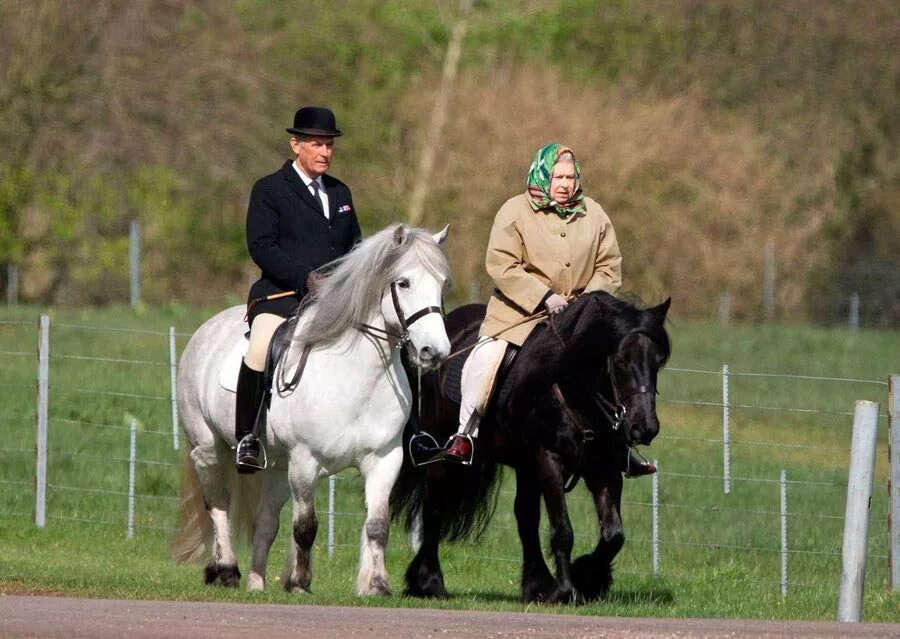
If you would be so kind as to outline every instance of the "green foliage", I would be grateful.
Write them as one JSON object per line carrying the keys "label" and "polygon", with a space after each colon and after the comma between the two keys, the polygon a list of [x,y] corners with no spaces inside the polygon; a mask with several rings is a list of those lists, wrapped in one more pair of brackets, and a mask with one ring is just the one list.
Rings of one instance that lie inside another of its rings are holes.
{"label": "green foliage", "polygon": [[[448,0],[311,0],[299,15],[293,2],[249,0],[144,3],[140,17],[119,2],[67,3],[44,1],[0,6],[0,224],[0,262],[19,264],[24,300],[110,303],[122,299],[127,289],[123,238],[131,218],[143,221],[152,254],[143,273],[147,301],[205,303],[244,295],[252,271],[242,239],[246,201],[252,181],[276,169],[288,153],[284,129],[300,103],[332,105],[346,134],[339,142],[333,173],[351,185],[365,232],[404,218],[421,141],[427,131],[458,3]],[[646,104],[695,99],[703,120],[741,132],[730,141],[736,171],[719,175],[697,174],[710,152],[703,136],[677,151],[685,170],[655,161],[645,141],[609,162],[637,170],[604,174],[604,193],[649,193],[639,204],[654,221],[715,193],[738,194],[776,212],[758,221],[778,237],[803,228],[802,245],[784,251],[815,255],[801,264],[786,256],[783,271],[792,273],[782,305],[787,318],[845,318],[844,311],[822,302],[865,290],[869,324],[896,325],[898,277],[896,230],[900,227],[900,102],[894,2],[879,0],[861,8],[845,0],[725,3],[564,0],[553,2],[478,0],[469,16],[458,83],[480,82],[481,95],[461,92],[450,102],[450,116],[466,124],[444,138],[427,206],[429,221],[458,219],[462,193],[472,190],[472,179],[453,168],[501,153],[483,147],[486,129],[525,128],[529,124],[483,105],[492,91],[510,93],[504,77],[529,83],[529,99],[515,115],[550,123],[554,109],[586,96],[599,109],[611,94],[627,111],[633,95]],[[723,288],[745,286],[714,272],[686,282],[658,254],[655,236],[635,234],[631,250],[638,285],[645,290],[690,286],[700,301],[688,311],[706,315]],[[702,206],[686,222],[705,243],[718,243],[723,225],[710,223]],[[740,161],[756,152],[765,153],[774,175],[747,180]],[[751,246],[731,270],[745,273],[756,267]],[[459,264],[480,262],[480,240],[472,240]],[[503,183],[504,169],[485,166],[487,189]],[[843,277],[847,254],[855,256],[862,273]],[[598,113],[577,113],[588,129]],[[469,271],[462,280],[467,286],[478,277]],[[500,192],[480,201],[509,197]]]}

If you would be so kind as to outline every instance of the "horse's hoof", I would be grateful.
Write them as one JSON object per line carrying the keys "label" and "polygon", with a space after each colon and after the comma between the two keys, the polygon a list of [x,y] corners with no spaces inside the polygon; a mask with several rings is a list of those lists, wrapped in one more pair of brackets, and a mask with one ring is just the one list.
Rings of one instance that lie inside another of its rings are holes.
{"label": "horse's hoof", "polygon": [[285,580],[284,585],[284,590],[289,593],[302,595],[310,593],[311,591],[308,583],[305,587],[295,580],[289,578]]}
{"label": "horse's hoof", "polygon": [[247,584],[247,590],[250,592],[263,592],[265,589],[265,578],[257,573],[251,571],[248,577]]}
{"label": "horse's hoof", "polygon": [[613,581],[612,572],[612,566],[607,562],[598,560],[591,554],[579,557],[572,565],[572,580],[580,598],[579,603],[605,599],[608,595]]}
{"label": "horse's hoof", "polygon": [[358,586],[357,593],[359,597],[382,596],[389,596],[392,594],[387,581],[382,578],[374,578],[367,584],[363,586]]}
{"label": "horse's hoof", "polygon": [[236,565],[219,565],[212,561],[204,568],[204,584],[225,587],[238,588],[241,574]]}

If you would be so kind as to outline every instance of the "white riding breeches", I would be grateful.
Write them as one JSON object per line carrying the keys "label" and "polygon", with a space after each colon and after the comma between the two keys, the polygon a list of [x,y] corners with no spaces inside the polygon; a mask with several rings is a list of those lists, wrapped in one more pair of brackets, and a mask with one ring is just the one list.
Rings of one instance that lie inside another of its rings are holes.
{"label": "white riding breeches", "polygon": [[464,364],[461,377],[461,398],[458,433],[467,433],[473,437],[477,437],[479,420],[484,414],[492,396],[496,376],[508,345],[505,340],[482,337],[474,348]]}
{"label": "white riding breeches", "polygon": [[263,313],[254,318],[251,328],[248,349],[243,362],[254,371],[260,372],[264,371],[269,345],[273,335],[277,328],[284,322],[285,318],[273,314]]}

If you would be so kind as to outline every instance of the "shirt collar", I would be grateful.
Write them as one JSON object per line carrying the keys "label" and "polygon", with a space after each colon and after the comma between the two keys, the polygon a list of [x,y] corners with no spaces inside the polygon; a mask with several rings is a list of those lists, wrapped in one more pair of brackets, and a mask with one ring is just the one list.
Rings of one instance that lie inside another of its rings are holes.
{"label": "shirt collar", "polygon": [[292,164],[292,166],[306,186],[309,187],[312,181],[316,181],[321,189],[323,186],[321,177],[319,177],[314,180],[310,177],[303,171],[295,160]]}

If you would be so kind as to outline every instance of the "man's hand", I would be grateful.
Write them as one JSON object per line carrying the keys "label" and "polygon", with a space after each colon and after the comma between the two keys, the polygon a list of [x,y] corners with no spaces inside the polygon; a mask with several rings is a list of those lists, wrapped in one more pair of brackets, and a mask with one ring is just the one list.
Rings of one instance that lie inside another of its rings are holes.
{"label": "man's hand", "polygon": [[319,287],[324,279],[324,275],[314,272],[310,272],[306,280],[306,284],[305,285],[309,295],[314,295],[318,292]]}
{"label": "man's hand", "polygon": [[555,314],[563,310],[568,304],[567,300],[561,296],[555,293],[546,298],[545,305],[550,314]]}

